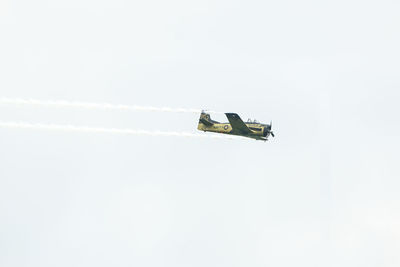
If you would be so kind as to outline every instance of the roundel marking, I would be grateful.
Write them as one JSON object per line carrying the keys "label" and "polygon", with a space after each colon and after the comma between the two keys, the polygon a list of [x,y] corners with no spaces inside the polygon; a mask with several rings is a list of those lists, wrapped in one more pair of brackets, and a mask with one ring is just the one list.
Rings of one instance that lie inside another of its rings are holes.
{"label": "roundel marking", "polygon": [[226,131],[228,129],[228,125],[225,125],[224,128]]}

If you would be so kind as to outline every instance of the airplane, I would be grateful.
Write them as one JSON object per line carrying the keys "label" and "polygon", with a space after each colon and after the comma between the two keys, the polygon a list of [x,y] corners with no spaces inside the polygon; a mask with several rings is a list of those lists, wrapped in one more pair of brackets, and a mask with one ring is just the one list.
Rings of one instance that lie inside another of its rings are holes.
{"label": "airplane", "polygon": [[202,110],[199,120],[198,127],[197,129],[201,131],[207,132],[224,133],[222,134],[236,135],[253,139],[267,141],[269,136],[276,137],[272,131],[272,122],[269,124],[262,124],[256,121],[257,120],[251,121],[250,118],[247,122],[243,122],[243,121],[238,114],[234,113],[224,113],[228,119],[229,123],[222,123],[212,120],[209,114]]}

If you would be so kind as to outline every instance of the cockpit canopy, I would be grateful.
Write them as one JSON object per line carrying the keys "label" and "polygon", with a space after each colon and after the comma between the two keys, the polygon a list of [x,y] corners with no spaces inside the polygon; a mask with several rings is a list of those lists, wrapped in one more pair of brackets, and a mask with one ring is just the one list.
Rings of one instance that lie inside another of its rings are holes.
{"label": "cockpit canopy", "polygon": [[254,119],[255,120],[251,120],[250,117],[247,121],[247,123],[260,123],[258,121]]}

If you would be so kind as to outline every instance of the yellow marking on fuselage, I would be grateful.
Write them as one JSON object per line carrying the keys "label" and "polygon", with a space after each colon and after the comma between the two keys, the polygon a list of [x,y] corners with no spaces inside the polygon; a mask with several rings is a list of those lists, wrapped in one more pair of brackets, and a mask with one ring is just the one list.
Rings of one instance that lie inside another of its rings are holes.
{"label": "yellow marking on fuselage", "polygon": [[[229,134],[232,130],[232,128],[230,124],[228,123],[216,123],[210,126],[206,126],[206,125],[200,122],[198,125],[198,130],[210,132],[214,132],[219,133]],[[263,128],[265,127],[258,125],[260,124],[248,124],[249,127],[252,127],[260,129],[260,131],[256,131],[252,130],[252,134],[250,135],[263,136]]]}
{"label": "yellow marking on fuselage", "polygon": [[207,126],[202,123],[199,123],[198,128],[198,130],[214,132],[223,133],[230,133],[232,130],[232,128],[230,124],[228,123],[216,123],[210,126]]}

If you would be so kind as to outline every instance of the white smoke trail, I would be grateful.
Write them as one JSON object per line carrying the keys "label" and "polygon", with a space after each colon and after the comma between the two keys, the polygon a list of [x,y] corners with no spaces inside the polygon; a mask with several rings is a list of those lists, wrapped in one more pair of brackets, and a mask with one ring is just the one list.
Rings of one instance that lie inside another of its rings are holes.
{"label": "white smoke trail", "polygon": [[131,135],[136,135],[159,136],[166,136],[189,137],[207,138],[230,139],[241,139],[238,137],[220,135],[200,134],[184,132],[155,131],[151,131],[130,129],[108,128],[101,128],[82,126],[65,125],[53,124],[29,123],[23,122],[0,122],[0,127],[7,128],[35,129],[38,130],[51,130],[68,131],[77,132],[100,133],[122,134]]}
{"label": "white smoke trail", "polygon": [[[0,100],[0,104],[28,105],[40,106],[55,107],[70,107],[92,109],[118,110],[125,111],[151,111],[168,112],[191,113],[200,113],[202,109],[173,108],[167,107],[140,106],[134,105],[127,105],[104,103],[78,102],[73,101],[57,100],[58,101],[50,100],[24,99],[18,98],[10,98],[2,97]],[[216,113],[223,114],[223,112],[211,111],[206,112],[212,113]]]}

